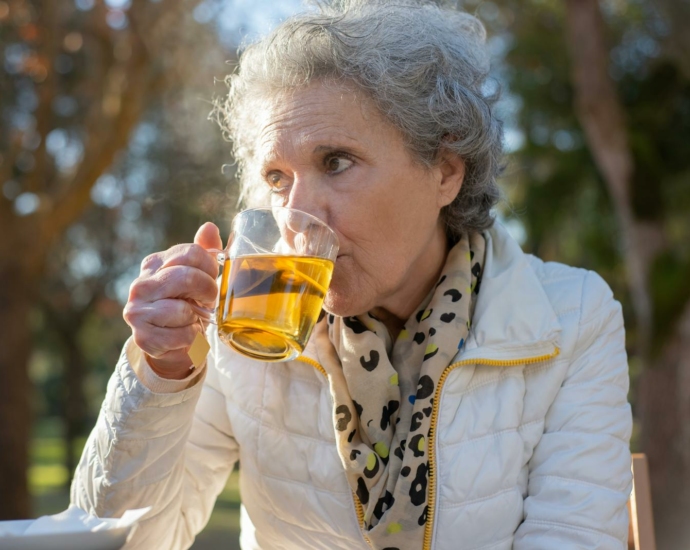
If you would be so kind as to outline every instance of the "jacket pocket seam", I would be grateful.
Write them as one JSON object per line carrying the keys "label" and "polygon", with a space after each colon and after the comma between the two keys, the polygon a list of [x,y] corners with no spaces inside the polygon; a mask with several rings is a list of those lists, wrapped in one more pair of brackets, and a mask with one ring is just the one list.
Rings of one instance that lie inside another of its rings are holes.
{"label": "jacket pocket seam", "polygon": [[611,438],[623,444],[626,448],[629,447],[629,442],[611,433],[595,432],[580,430],[556,430],[552,431],[545,431],[543,435],[550,435],[554,434],[565,435],[571,434],[572,435],[598,436],[602,436]]}
{"label": "jacket pocket seam", "polygon": [[[276,372],[271,372],[271,376],[275,376],[293,381],[298,381],[315,387],[321,389],[323,388],[323,384],[319,379],[315,379],[291,375],[283,372],[276,369]],[[313,369],[315,368],[308,365],[306,365]]]}
{"label": "jacket pocket seam", "polygon": [[304,525],[294,523],[282,518],[275,514],[272,515],[268,514],[267,519],[272,522],[276,521],[284,525],[289,525],[294,527],[298,527],[308,532],[321,535],[325,535],[329,537],[334,536],[350,543],[352,542],[352,537],[347,536],[336,533],[333,533],[304,526]]}
{"label": "jacket pocket seam", "polygon": [[535,424],[544,422],[544,419],[536,419],[531,421],[519,424],[518,426],[507,428],[486,434],[450,443],[441,443],[440,447],[444,449],[453,447],[468,443],[474,443],[482,439],[496,438],[501,436],[504,434],[513,432],[518,433],[525,427]]}
{"label": "jacket pocket seam", "polygon": [[531,480],[539,478],[544,479],[552,479],[567,483],[569,484],[582,485],[589,488],[602,489],[615,494],[619,496],[622,494],[621,491],[602,485],[595,483],[577,479],[560,476],[553,475],[549,474],[538,474],[531,476]]}
{"label": "jacket pocket seam", "polygon": [[460,508],[474,504],[490,500],[507,493],[514,492],[517,490],[514,486],[513,487],[502,489],[492,494],[485,496],[462,502],[447,504],[439,506],[439,510],[448,510]]}
{"label": "jacket pocket seam", "polygon": [[310,441],[316,442],[320,444],[331,446],[335,443],[335,439],[331,440],[326,440],[292,432],[288,430],[282,429],[250,414],[233,403],[231,402],[228,404],[240,414],[257,422],[261,425],[289,436]]}
{"label": "jacket pocket seam", "polygon": [[[534,363],[536,364],[526,365],[524,369],[525,373],[525,376],[530,375],[537,374],[548,369],[554,368],[552,364],[546,363]],[[565,362],[563,359],[562,361],[560,356],[554,360],[557,362]]]}
{"label": "jacket pocket seam", "polygon": [[350,491],[336,491],[329,489],[318,487],[311,483],[308,483],[297,480],[286,478],[263,472],[261,472],[260,475],[267,478],[283,483],[290,484],[294,484],[299,485],[314,491],[332,495],[351,495]]}
{"label": "jacket pocket seam", "polygon": [[463,397],[472,393],[477,390],[489,385],[496,384],[510,377],[518,379],[523,378],[524,380],[524,375],[522,371],[518,372],[513,366],[510,370],[505,369],[499,373],[496,377],[467,387],[461,392],[457,393],[445,391],[444,394],[448,396],[448,394],[459,397]]}
{"label": "jacket pocket seam", "polygon": [[575,531],[576,532],[587,533],[594,536],[604,536],[614,540],[619,543],[621,543],[620,539],[604,531],[592,528],[573,525],[571,524],[567,524],[545,520],[535,519],[531,519],[527,518],[522,524],[533,524],[559,528],[565,530]]}
{"label": "jacket pocket seam", "polygon": [[498,541],[490,543],[487,545],[483,545],[479,547],[473,547],[468,550],[489,550],[498,546],[514,538],[514,533],[503,538]]}
{"label": "jacket pocket seam", "polygon": [[560,318],[571,314],[580,312],[581,306],[575,306],[573,307],[567,308],[563,310],[555,311],[556,316]]}

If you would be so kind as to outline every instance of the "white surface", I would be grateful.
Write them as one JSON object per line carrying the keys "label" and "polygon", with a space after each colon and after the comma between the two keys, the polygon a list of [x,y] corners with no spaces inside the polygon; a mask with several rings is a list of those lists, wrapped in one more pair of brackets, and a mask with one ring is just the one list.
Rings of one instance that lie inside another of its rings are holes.
{"label": "white surface", "polygon": [[41,517],[35,520],[24,520],[0,522],[0,549],[5,550],[75,550],[79,549],[100,550],[116,550],[121,548],[135,528],[137,521],[149,511],[151,507],[126,511],[121,518],[98,518],[75,506],[70,506],[67,510],[55,515]]}

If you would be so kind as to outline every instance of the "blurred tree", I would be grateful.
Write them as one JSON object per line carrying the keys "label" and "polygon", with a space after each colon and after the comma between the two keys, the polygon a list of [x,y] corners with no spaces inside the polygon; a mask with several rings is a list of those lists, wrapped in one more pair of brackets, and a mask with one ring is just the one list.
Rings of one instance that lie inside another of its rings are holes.
{"label": "blurred tree", "polygon": [[[0,517],[28,516],[24,477],[29,420],[28,385],[24,366],[29,352],[29,323],[38,335],[34,345],[54,355],[61,344],[63,359],[54,361],[66,383],[61,394],[46,382],[47,396],[73,402],[66,422],[69,439],[80,431],[81,411],[91,392],[96,403],[127,331],[120,318],[120,305],[141,256],[188,239],[202,220],[227,221],[234,211],[234,197],[225,193],[228,181],[217,169],[226,159],[215,128],[204,124],[209,89],[198,84],[215,74],[223,56],[209,27],[183,27],[191,18],[213,25],[217,1],[205,0],[193,11],[188,0],[0,0],[0,106],[3,121],[0,138],[0,368],[6,377],[0,392],[0,488]],[[504,110],[511,154],[504,184],[514,208],[507,222],[523,230],[526,249],[546,258],[594,269],[605,277],[624,304],[633,381],[632,398],[638,428],[633,445],[650,455],[661,549],[688,545],[684,516],[690,508],[690,424],[690,358],[690,164],[686,144],[690,138],[690,50],[686,29],[690,20],[688,0],[577,1],[539,0],[447,0],[477,14],[490,29],[489,48],[502,63],[496,74],[505,88]],[[85,379],[87,398],[81,399]]]}
{"label": "blurred tree", "polygon": [[[121,317],[121,311],[128,284],[136,274],[139,261],[148,254],[191,239],[201,222],[211,220],[223,227],[236,211],[237,197],[228,186],[230,174],[223,175],[220,168],[229,153],[218,131],[206,118],[209,108],[207,103],[192,100],[194,93],[187,85],[161,94],[160,100],[152,101],[119,162],[100,178],[92,191],[92,199],[97,203],[62,238],[49,258],[41,287],[42,308],[46,313],[41,333],[53,333],[63,347],[63,411],[67,453],[65,463],[68,473],[74,470],[76,458],[71,451],[77,438],[87,433],[93,425],[84,389],[84,380],[89,374],[88,348],[98,349],[98,341],[114,341],[118,348],[129,332]],[[94,315],[104,316],[114,312],[120,329],[113,339],[94,330]],[[115,354],[107,354],[105,374],[109,375],[117,357],[118,349]],[[206,56],[219,49],[210,45],[203,50]],[[206,75],[208,87],[214,82],[210,75]],[[203,72],[196,64],[195,73],[199,77]],[[194,119],[187,124],[179,125],[186,118]],[[99,405],[103,395],[100,391],[96,399]]]}
{"label": "blurred tree", "polygon": [[[160,104],[163,93],[189,77],[190,67],[196,67],[199,60],[189,57],[189,42],[200,37],[180,37],[180,18],[190,13],[194,3],[181,0],[102,1],[90,0],[0,1],[0,47],[4,56],[0,84],[0,105],[3,121],[0,137],[0,235],[0,369],[5,377],[0,392],[0,495],[0,518],[26,517],[30,514],[26,482],[27,448],[31,419],[29,402],[30,388],[26,365],[31,351],[30,312],[39,299],[46,276],[46,266],[67,228],[81,217],[95,194],[107,203],[113,180],[101,178],[129,143],[130,136],[154,98]],[[66,320],[65,301],[74,302],[74,287],[64,286],[44,303],[54,300],[49,311],[60,311],[60,317],[53,321],[55,331]],[[81,323],[102,291],[98,283],[91,294],[82,291],[81,311],[69,323]],[[179,101],[181,96],[172,94],[166,100]],[[70,368],[79,371],[79,358]],[[76,344],[63,339],[68,349]],[[153,191],[144,185],[142,192]]]}
{"label": "blurred tree", "polygon": [[667,21],[665,12],[642,0],[627,3],[569,0],[565,3],[535,0],[519,5],[507,2],[501,10],[512,13],[515,22],[509,27],[505,74],[509,92],[515,96],[515,116],[522,142],[512,158],[506,183],[519,219],[526,229],[526,247],[542,257],[588,267],[604,275],[624,303],[633,386],[631,394],[638,429],[633,444],[649,455],[660,548],[685,547],[690,537],[684,518],[690,508],[690,439],[687,421],[690,410],[690,246],[690,161],[685,144],[690,137],[690,82],[681,51],[687,39],[673,29],[685,29],[690,21],[688,10],[674,3],[674,22]]}

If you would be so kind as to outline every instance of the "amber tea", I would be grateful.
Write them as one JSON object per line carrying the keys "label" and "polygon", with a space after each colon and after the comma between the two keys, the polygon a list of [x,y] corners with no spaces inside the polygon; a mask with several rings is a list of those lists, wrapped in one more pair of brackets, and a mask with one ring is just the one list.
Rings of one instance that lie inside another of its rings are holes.
{"label": "amber tea", "polygon": [[339,248],[337,234],[323,221],[309,213],[291,208],[275,206],[248,209],[237,214],[233,220],[229,243],[225,250],[209,250],[224,267],[217,306],[212,310],[197,303],[190,304],[199,315],[201,321],[217,324],[219,339],[239,353],[258,360],[274,362],[292,360],[302,353],[320,314],[324,298],[330,283]]}
{"label": "amber tea", "polygon": [[247,255],[225,260],[217,312],[218,333],[221,340],[244,355],[266,361],[283,361],[301,354],[320,313],[324,297],[330,283],[334,265],[330,259],[306,256],[268,255]]}

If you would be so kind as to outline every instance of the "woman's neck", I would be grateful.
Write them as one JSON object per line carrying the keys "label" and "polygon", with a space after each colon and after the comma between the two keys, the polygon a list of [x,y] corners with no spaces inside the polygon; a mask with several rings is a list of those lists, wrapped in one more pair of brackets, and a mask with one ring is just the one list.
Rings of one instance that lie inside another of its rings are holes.
{"label": "woman's neck", "polygon": [[428,245],[412,264],[406,276],[404,285],[392,296],[382,304],[372,309],[370,313],[378,319],[386,326],[394,342],[411,315],[415,313],[436,284],[444,267],[450,247],[446,233],[440,222]]}

